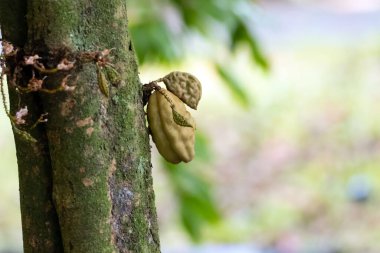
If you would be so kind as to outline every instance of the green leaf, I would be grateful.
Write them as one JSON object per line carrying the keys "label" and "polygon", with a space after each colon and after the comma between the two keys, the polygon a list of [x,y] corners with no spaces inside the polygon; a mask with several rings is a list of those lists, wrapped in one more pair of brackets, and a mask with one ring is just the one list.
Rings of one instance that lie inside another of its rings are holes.
{"label": "green leaf", "polygon": [[200,238],[200,234],[202,229],[205,225],[214,223],[220,220],[220,213],[211,194],[210,186],[195,173],[182,173],[183,172],[190,172],[185,169],[181,169],[181,175],[177,180],[177,183],[175,189],[179,201],[181,218],[184,226],[193,240],[196,241]]}
{"label": "green leaf", "polygon": [[[205,29],[208,25],[216,21],[225,24],[229,22],[233,19],[233,7],[241,0],[233,0],[235,1],[227,0],[170,0],[170,1],[180,14],[185,24],[190,28],[194,28],[200,32],[206,34],[209,30]],[[212,36],[215,35],[210,33],[206,35]]]}
{"label": "green leaf", "polygon": [[209,140],[205,134],[205,133],[199,130],[196,131],[195,140],[195,147],[196,159],[202,162],[206,163],[211,161],[212,157],[211,150],[210,152]]}
{"label": "green leaf", "polygon": [[168,28],[163,21],[156,17],[152,16],[144,19],[140,22],[134,24],[130,26],[130,30],[132,35],[133,43],[135,49],[140,63],[143,63],[147,61],[153,62],[155,61],[168,62],[172,62],[180,59],[183,55],[184,50],[179,47],[178,39],[170,32]]}
{"label": "green leaf", "polygon": [[199,242],[201,238],[202,219],[201,221],[198,216],[194,215],[194,212],[190,209],[183,205],[181,205],[180,210],[180,215],[181,221],[186,231],[194,242]]}
{"label": "green leaf", "polygon": [[168,173],[169,179],[176,197],[178,201],[180,218],[185,229],[193,241],[198,241],[202,238],[201,233],[204,227],[209,224],[213,224],[217,222],[221,219],[221,216],[213,196],[211,184],[206,180],[202,176],[201,170],[205,163],[195,163],[190,166],[187,164],[182,164],[174,165],[162,160],[164,167]]}
{"label": "green leaf", "polygon": [[248,43],[250,46],[252,54],[252,56],[256,63],[264,70],[269,70],[270,66],[270,65],[267,59],[263,54],[261,48],[260,50],[259,44],[254,36],[251,35],[249,40]]}
{"label": "green leaf", "polygon": [[240,17],[236,17],[239,19],[236,22],[235,26],[232,30],[231,33],[231,46],[233,50],[235,50],[240,42],[244,42],[248,44],[250,48],[252,56],[252,57],[257,64],[264,70],[269,70],[270,66],[268,61],[267,59],[263,54],[255,35],[251,32],[250,33],[249,27]]}
{"label": "green leaf", "polygon": [[229,67],[219,64],[216,63],[215,66],[218,73],[222,78],[227,87],[235,99],[242,107],[247,109],[250,105],[250,101],[248,96],[247,93],[242,86],[242,85],[233,72],[234,71],[231,71]]}
{"label": "green leaf", "polygon": [[184,127],[189,127],[193,128],[193,127],[186,119],[186,118],[179,113],[172,107],[172,109],[173,119],[176,124]]}

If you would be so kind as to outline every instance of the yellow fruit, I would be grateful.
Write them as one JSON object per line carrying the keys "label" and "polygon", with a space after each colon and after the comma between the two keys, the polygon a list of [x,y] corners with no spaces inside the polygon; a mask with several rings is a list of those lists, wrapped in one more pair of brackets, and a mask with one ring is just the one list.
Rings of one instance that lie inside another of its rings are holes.
{"label": "yellow fruit", "polygon": [[[152,138],[159,152],[167,161],[175,164],[181,162],[190,162],[194,157],[195,153],[194,149],[195,139],[195,122],[190,113],[187,111],[185,106],[179,98],[164,88],[158,91],[156,91],[150,96],[147,108],[148,122],[151,130]],[[181,119],[185,124],[180,125],[178,122],[178,114],[179,114]],[[175,122],[175,117],[177,117]]]}

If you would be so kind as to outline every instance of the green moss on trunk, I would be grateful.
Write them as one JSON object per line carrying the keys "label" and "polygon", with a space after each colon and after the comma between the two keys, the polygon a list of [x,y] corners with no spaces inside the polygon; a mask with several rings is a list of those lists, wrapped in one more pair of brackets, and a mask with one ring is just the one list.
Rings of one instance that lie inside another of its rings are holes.
{"label": "green moss on trunk", "polygon": [[[62,242],[61,237],[57,214],[52,202],[52,175],[50,157],[47,139],[46,132],[43,126],[38,126],[31,133],[38,142],[34,143],[27,142],[18,135],[14,135],[16,147],[18,163],[21,216],[22,220],[24,253],[40,252],[63,252]],[[3,39],[7,40],[19,47],[23,47],[26,42],[27,36],[27,26],[25,17],[27,9],[26,4],[27,0],[4,0],[0,2],[0,22]],[[34,120],[43,112],[38,99],[34,94],[20,95],[14,89],[10,88],[10,111],[13,116],[19,108],[19,105],[27,106],[30,113],[35,116],[30,119],[30,121]]]}
{"label": "green moss on trunk", "polygon": [[68,84],[77,88],[72,92],[62,92],[44,95],[36,95],[35,105],[41,112],[49,112],[49,120],[45,127],[39,128],[47,139],[47,151],[51,159],[52,181],[54,205],[59,221],[58,231],[61,234],[64,252],[160,252],[156,213],[154,203],[154,193],[152,184],[149,139],[145,124],[141,88],[135,56],[131,46],[127,28],[126,2],[122,0],[98,1],[50,1],[34,0],[28,2],[27,22],[28,26],[27,53],[45,56],[47,66],[55,65],[58,56],[57,52],[66,52],[69,56],[101,49],[112,49],[112,62],[122,77],[122,83],[117,87],[111,86],[109,98],[105,97],[98,88],[95,63],[77,63],[77,67],[69,73],[58,73],[48,77],[45,82],[51,87],[58,86],[66,75],[70,74]]}
{"label": "green moss on trunk", "polygon": [[[18,164],[20,200],[23,234],[24,253],[35,252],[63,252],[62,242],[61,237],[57,214],[52,201],[52,177],[51,164],[46,132],[42,125],[30,132],[37,141],[36,143],[26,141],[15,133],[15,139]],[[23,105],[28,106],[29,113],[36,115],[41,115],[41,109],[36,104],[36,99],[30,95],[22,96]],[[10,101],[18,101],[18,94],[11,90],[10,97]],[[13,102],[11,108],[11,112],[15,113],[18,105]]]}

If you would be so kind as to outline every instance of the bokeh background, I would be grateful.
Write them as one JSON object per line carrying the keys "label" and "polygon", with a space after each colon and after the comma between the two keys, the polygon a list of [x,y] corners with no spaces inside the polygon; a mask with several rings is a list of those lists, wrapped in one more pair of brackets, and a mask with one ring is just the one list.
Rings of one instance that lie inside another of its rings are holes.
{"label": "bokeh background", "polygon": [[[162,249],[163,253],[246,253],[250,252],[297,253],[380,252],[380,118],[378,114],[380,101],[380,0],[264,0],[260,1],[240,0],[129,0],[129,15],[131,31],[140,64],[141,82],[146,83],[161,77],[174,70],[186,71],[196,75],[203,85],[203,95],[198,111],[191,111],[197,121],[196,159],[189,164],[171,165],[164,162],[153,146],[154,183],[159,220]],[[2,110],[0,116],[0,252],[22,252],[22,247],[16,158],[10,124]]]}

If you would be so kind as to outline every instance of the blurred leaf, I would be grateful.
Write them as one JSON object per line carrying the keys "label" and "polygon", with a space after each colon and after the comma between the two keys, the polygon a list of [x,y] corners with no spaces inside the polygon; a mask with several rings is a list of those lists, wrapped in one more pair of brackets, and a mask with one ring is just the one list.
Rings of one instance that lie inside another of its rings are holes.
{"label": "blurred leaf", "polygon": [[199,242],[201,238],[201,233],[202,221],[199,220],[199,217],[195,216],[192,210],[183,205],[181,205],[180,211],[180,215],[181,221],[184,227],[187,232],[191,237],[193,241]]}
{"label": "blurred leaf", "polygon": [[185,228],[191,237],[195,241],[199,241],[201,237],[201,233],[202,229],[206,223],[213,223],[217,222],[220,218],[218,211],[214,207],[214,205],[208,204],[198,200],[199,198],[189,195],[182,195],[180,199],[180,213],[181,219]]}
{"label": "blurred leaf", "polygon": [[237,78],[234,73],[229,67],[219,64],[216,63],[215,66],[218,73],[223,79],[227,87],[237,102],[244,108],[248,108],[250,105],[250,101],[246,91],[245,91],[240,82]]}
{"label": "blurred leaf", "polygon": [[209,162],[211,159],[212,154],[211,154],[209,146],[209,141],[206,135],[201,131],[197,130],[196,132],[195,141],[195,152],[197,160],[204,162]]}
{"label": "blurred leaf", "polygon": [[245,42],[249,45],[252,55],[252,57],[259,66],[264,70],[268,70],[270,66],[269,63],[264,55],[263,55],[256,38],[249,30],[249,29],[243,21],[239,18],[234,28],[232,29],[231,34],[231,46],[234,51],[240,42]]}
{"label": "blurred leaf", "polygon": [[255,61],[258,65],[262,67],[263,70],[269,70],[270,66],[270,65],[267,59],[262,53],[262,51],[260,47],[259,49],[259,45],[256,39],[256,37],[252,36],[250,36],[250,40],[248,40],[248,45],[249,43],[252,52],[252,56]]}
{"label": "blurred leaf", "polygon": [[179,205],[179,213],[183,226],[187,232],[194,241],[200,241],[202,228],[206,225],[219,221],[221,216],[218,209],[212,193],[211,183],[204,179],[201,172],[205,164],[210,158],[210,153],[206,137],[202,133],[198,133],[196,141],[197,145],[196,149],[197,159],[190,164],[184,164],[182,163],[175,165],[162,160],[163,167],[166,169],[171,184]]}
{"label": "blurred leaf", "polygon": [[[130,23],[130,28],[135,47],[140,63],[144,63],[150,61],[172,62],[182,59],[186,54],[186,39],[200,33],[204,42],[210,43],[214,40],[223,41],[223,37],[217,38],[218,34],[215,33],[215,29],[221,29],[225,31],[227,35],[231,40],[231,48],[236,50],[238,43],[246,43],[249,47],[253,59],[263,70],[269,70],[269,63],[262,51],[256,37],[251,29],[252,21],[246,17],[254,14],[254,3],[248,0],[194,0],[190,1],[186,0],[171,0],[167,1],[158,1],[154,5],[149,1],[134,1],[134,9],[138,9],[136,16]],[[181,32],[173,33],[168,26],[168,21],[163,17],[163,13],[159,11],[159,6],[168,6],[168,3],[182,20],[173,20],[181,23]]]}
{"label": "blurred leaf", "polygon": [[143,63],[147,61],[157,61],[172,62],[177,60],[181,58],[182,54],[177,42],[166,26],[162,21],[152,18],[146,18],[141,22],[130,26],[130,31],[132,35],[133,43],[135,49],[140,63]]}
{"label": "blurred leaf", "polygon": [[209,21],[214,20],[220,21],[226,24],[232,17],[231,6],[233,6],[235,2],[228,0],[194,0],[190,1],[186,0],[170,0],[177,9],[181,15],[185,24],[189,27],[194,28],[203,33],[203,34],[207,34],[207,27],[211,22]]}

